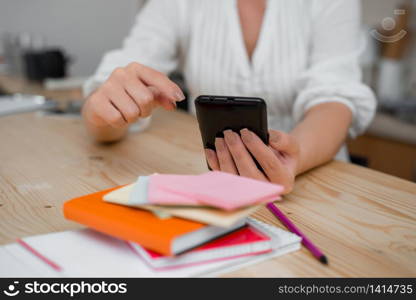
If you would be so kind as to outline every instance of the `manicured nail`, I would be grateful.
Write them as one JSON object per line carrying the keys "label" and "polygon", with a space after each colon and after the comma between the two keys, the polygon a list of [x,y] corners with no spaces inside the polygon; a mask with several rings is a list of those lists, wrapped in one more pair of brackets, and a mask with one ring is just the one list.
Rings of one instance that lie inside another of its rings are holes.
{"label": "manicured nail", "polygon": [[224,133],[225,138],[227,142],[232,144],[237,142],[238,137],[236,133],[235,133],[231,130],[225,130]]}
{"label": "manicured nail", "polygon": [[223,138],[218,138],[218,136],[215,140],[215,146],[217,150],[217,151],[221,151],[225,149],[225,143]]}
{"label": "manicured nail", "polygon": [[207,149],[206,147],[205,151],[206,157],[209,159],[213,159],[214,157],[214,151],[211,149]]}
{"label": "manicured nail", "polygon": [[178,102],[185,100],[185,96],[182,91],[178,91],[174,93],[174,97],[175,101],[179,101]]}
{"label": "manicured nail", "polygon": [[254,133],[247,129],[248,128],[243,128],[245,129],[240,130],[241,138],[242,136],[243,141],[248,142],[252,141],[254,137]]}
{"label": "manicured nail", "polygon": [[273,134],[269,134],[269,143],[271,142],[276,143],[278,142],[280,138],[280,134],[275,133]]}

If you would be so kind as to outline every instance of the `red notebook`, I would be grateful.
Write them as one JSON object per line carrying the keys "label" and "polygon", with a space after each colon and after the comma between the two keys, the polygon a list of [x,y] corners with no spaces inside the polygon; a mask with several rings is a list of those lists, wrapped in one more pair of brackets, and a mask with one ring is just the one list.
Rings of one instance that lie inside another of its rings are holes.
{"label": "red notebook", "polygon": [[138,255],[149,265],[155,269],[168,269],[172,268],[185,267],[198,264],[210,262],[263,253],[271,251],[272,247],[270,237],[256,229],[250,226],[246,226],[242,228],[183,254],[173,257],[169,256],[165,256],[156,252],[147,249],[136,243],[128,243]]}

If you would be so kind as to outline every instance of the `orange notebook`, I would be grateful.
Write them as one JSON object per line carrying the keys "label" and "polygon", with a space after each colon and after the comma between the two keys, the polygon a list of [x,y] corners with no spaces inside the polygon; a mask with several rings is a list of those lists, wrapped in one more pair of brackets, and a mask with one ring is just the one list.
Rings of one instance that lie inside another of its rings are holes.
{"label": "orange notebook", "polygon": [[137,243],[146,248],[164,255],[175,255],[181,253],[234,230],[244,225],[245,222],[240,222],[229,228],[207,225],[193,221],[174,217],[166,219],[160,219],[151,212],[135,208],[109,203],[102,200],[102,196],[117,188],[112,188],[70,200],[64,203],[63,210],[65,218],[79,223],[96,230],[121,239]]}

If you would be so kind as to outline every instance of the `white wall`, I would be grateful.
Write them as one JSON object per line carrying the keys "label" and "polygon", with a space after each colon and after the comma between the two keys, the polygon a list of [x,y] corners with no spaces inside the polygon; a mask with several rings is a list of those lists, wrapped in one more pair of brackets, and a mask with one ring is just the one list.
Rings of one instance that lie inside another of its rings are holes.
{"label": "white wall", "polygon": [[62,46],[75,60],[70,69],[71,75],[82,76],[91,74],[97,66],[102,56],[107,50],[119,47],[131,26],[141,1],[142,0],[0,0],[0,31],[13,32],[13,33],[26,32],[34,34],[40,34],[45,37],[48,45]]}

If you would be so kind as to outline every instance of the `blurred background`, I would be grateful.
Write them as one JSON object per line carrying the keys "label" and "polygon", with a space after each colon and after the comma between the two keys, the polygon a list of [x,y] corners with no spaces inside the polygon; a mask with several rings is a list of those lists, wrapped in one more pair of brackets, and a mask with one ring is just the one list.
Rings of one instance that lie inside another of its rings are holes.
{"label": "blurred background", "polygon": [[[32,110],[46,110],[50,113],[77,117],[82,103],[81,86],[88,76],[92,75],[105,52],[119,47],[132,26],[135,16],[147,0],[90,0],[86,1],[78,0],[0,0],[0,116]],[[351,161],[358,164],[416,182],[416,0],[362,0],[363,14],[362,36],[367,40],[366,48],[361,58],[364,80],[376,92],[379,104],[376,116],[368,130],[363,136],[348,142]],[[181,74],[170,74],[174,80],[183,85]],[[186,103],[180,108],[187,110]]]}

